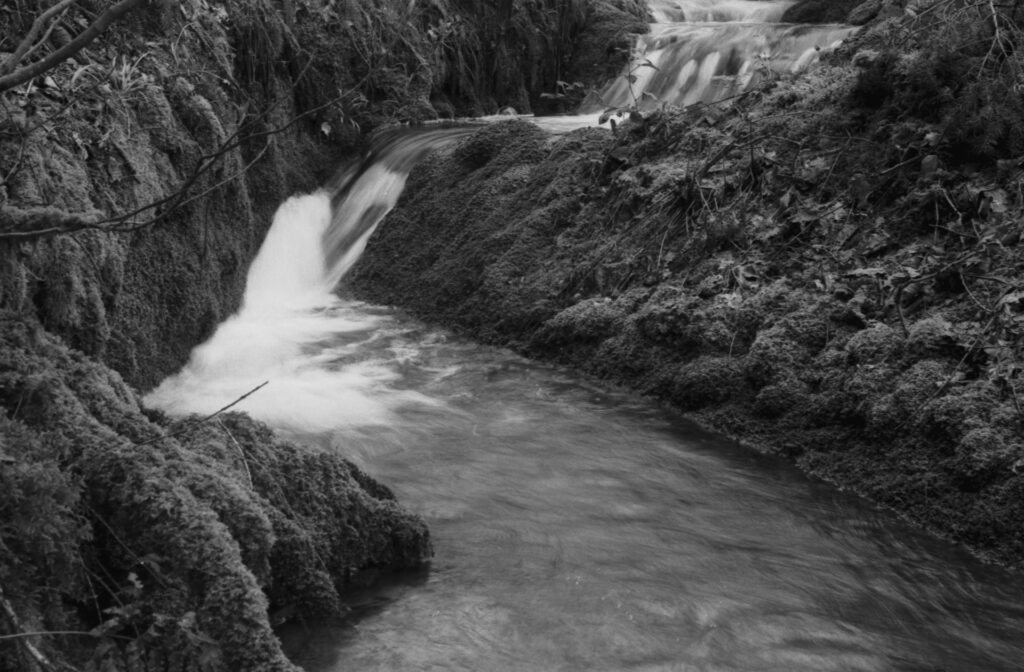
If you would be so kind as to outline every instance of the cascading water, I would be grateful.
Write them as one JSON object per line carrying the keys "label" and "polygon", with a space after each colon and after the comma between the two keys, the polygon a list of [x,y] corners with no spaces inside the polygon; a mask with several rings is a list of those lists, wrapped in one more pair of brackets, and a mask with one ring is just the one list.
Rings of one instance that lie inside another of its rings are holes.
{"label": "cascading water", "polygon": [[[378,362],[350,356],[364,341],[374,340],[386,319],[376,312],[341,300],[332,293],[343,275],[359,256],[369,236],[398,199],[409,171],[425,152],[470,132],[464,128],[403,133],[386,137],[375,145],[373,153],[362,163],[340,173],[327,188],[316,193],[292,197],[280,207],[263,244],[249,270],[242,308],[219,327],[211,338],[194,350],[185,369],[164,381],[144,398],[147,404],[174,414],[213,413],[266,381],[268,386],[234,406],[278,426],[310,431],[387,423],[394,408],[407,403],[433,403],[416,392],[385,392],[398,375]],[[337,342],[338,334],[348,334],[348,342]]]}
{"label": "cascading water", "polygon": [[[640,399],[596,388],[566,372],[526,361],[507,352],[460,341],[381,307],[339,299],[332,290],[398,196],[411,166],[428,148],[450,141],[461,131],[438,131],[392,137],[321,192],[289,199],[280,209],[250,272],[243,307],[194,352],[188,365],[145,398],[148,404],[175,413],[212,413],[265,381],[270,382],[237,406],[299,439],[331,446],[392,486],[401,501],[428,519],[438,557],[430,567],[349,597],[349,619],[292,626],[281,633],[292,658],[312,672],[349,670],[537,670],[814,672],[982,670],[996,672],[1021,669],[1024,582],[868,509],[854,499],[809,482],[788,466],[705,434]],[[720,19],[780,5],[736,1],[706,6]],[[676,19],[696,6],[662,3],[659,15]]]}
{"label": "cascading water", "polygon": [[852,32],[852,27],[833,25],[791,25],[777,23],[792,2],[775,0],[657,0],[649,4],[654,21],[648,34],[640,36],[631,66],[596,98],[585,103],[583,112],[595,112],[608,108],[624,108],[635,104],[646,110],[662,104],[684,105],[719,100],[741,92],[767,71],[798,72],[816,61],[821,51],[835,46]]}

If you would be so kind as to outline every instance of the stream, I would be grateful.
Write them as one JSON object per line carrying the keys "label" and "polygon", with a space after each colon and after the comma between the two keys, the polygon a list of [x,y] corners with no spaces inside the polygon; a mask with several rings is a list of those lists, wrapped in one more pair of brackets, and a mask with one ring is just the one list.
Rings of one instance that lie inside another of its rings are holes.
{"label": "stream", "polygon": [[[349,614],[336,622],[294,623],[280,632],[290,658],[311,672],[437,670],[724,671],[1007,671],[1024,669],[1024,578],[980,563],[961,549],[927,536],[852,496],[801,476],[792,466],[702,431],[675,414],[633,394],[612,390],[559,368],[525,360],[508,351],[473,344],[390,309],[336,296],[335,287],[400,194],[414,157],[458,138],[464,129],[406,136],[382,149],[371,164],[343,174],[325,191],[292,198],[282,206],[250,273],[243,307],[194,352],[187,366],[148,395],[145,403],[176,414],[213,412],[267,380],[269,384],[238,405],[290,438],[335,449],[393,488],[402,504],[427,519],[437,556],[422,570],[386,576],[373,587],[348,596]],[[712,30],[709,19],[748,36],[733,14],[701,16],[699,26],[679,27],[696,4],[658,2],[659,31]],[[715,68],[728,60],[707,53],[679,63],[673,82],[704,72],[707,83],[725,75]],[[736,1],[727,7],[741,13],[780,5]],[[670,70],[661,59],[647,86]],[[594,122],[584,116],[561,126]],[[678,95],[702,98],[690,88]]]}
{"label": "stream", "polygon": [[577,670],[912,671],[1021,670],[1024,582],[998,569],[982,566],[962,551],[925,536],[831,488],[802,477],[791,466],[707,434],[670,413],[628,393],[610,391],[559,369],[530,362],[505,351],[471,344],[379,308],[349,304],[382,320],[373,330],[349,334],[334,344],[355,361],[373,362],[393,373],[391,419],[385,424],[299,436],[331,445],[391,486],[402,502],[427,518],[436,545],[436,559],[428,569],[402,575],[352,598],[351,616],[337,623],[294,625],[283,633],[287,653],[310,672],[353,670]]}

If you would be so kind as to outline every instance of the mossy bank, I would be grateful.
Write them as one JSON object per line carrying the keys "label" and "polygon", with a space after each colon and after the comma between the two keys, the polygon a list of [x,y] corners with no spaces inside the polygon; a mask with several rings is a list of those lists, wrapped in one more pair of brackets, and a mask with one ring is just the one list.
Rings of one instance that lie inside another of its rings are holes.
{"label": "mossy bank", "polygon": [[[281,442],[265,427],[239,414],[222,415],[214,422],[170,421],[144,413],[135,395],[116,373],[71,349],[30,321],[4,314],[0,318],[0,402],[17,412],[0,419],[5,554],[2,575],[8,632],[59,631],[60,644],[37,643],[42,654],[97,670],[198,669],[293,670],[271,629],[271,612],[324,616],[341,613],[340,591],[367,569],[417,566],[432,555],[424,521],[402,509],[388,490],[338,455]],[[5,669],[31,669],[36,661],[9,641],[0,652]]]}
{"label": "mossy bank", "polygon": [[[1022,317],[1020,169],[1010,159],[1018,144],[982,145],[965,137],[983,130],[971,105],[942,86],[907,90],[900,81],[919,81],[945,56],[929,51],[927,32],[916,50],[893,58],[883,75],[875,58],[907,33],[891,22],[868,30],[829,63],[804,78],[781,77],[729,103],[639,116],[616,133],[590,128],[553,139],[526,122],[509,122],[482,130],[452,150],[433,156],[412,177],[398,206],[375,233],[349,282],[358,297],[397,305],[475,338],[561,363],[657,397],[721,431],[768,450],[788,455],[808,471],[856,491],[993,560],[1020,566],[1024,558],[1024,450],[1019,382]],[[908,111],[905,96],[932,96],[932,104]],[[967,96],[983,80],[964,80],[961,95]],[[1000,103],[1008,116],[1019,102],[1013,95]],[[962,67],[987,67],[980,56]],[[876,90],[879,76],[893,86]]]}

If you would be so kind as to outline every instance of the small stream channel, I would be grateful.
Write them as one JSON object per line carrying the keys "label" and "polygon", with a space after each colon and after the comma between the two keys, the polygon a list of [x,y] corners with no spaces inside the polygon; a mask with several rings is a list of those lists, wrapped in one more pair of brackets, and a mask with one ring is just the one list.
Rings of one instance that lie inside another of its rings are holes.
{"label": "small stream channel", "polygon": [[[342,189],[293,198],[283,205],[252,268],[242,309],[194,352],[188,366],[149,395],[146,403],[173,413],[211,413],[263,382],[270,383],[238,406],[295,439],[332,447],[393,488],[403,504],[427,519],[437,548],[434,562],[420,571],[392,576],[349,599],[353,609],[342,621],[292,624],[281,633],[291,658],[311,672],[370,671],[596,670],[793,672],[808,671],[996,672],[1024,669],[1024,577],[980,564],[961,550],[918,533],[857,499],[803,477],[788,465],[707,434],[653,403],[497,349],[472,344],[409,319],[392,309],[337,298],[332,291],[402,190],[412,157],[456,137],[437,131],[428,136],[403,138]],[[646,50],[656,64],[638,84],[660,93],[671,82],[730,90],[731,81],[771,55],[764,45],[797,44],[779,63],[806,59],[808,30],[736,26],[734,13],[779,9],[772,3],[658,2],[656,16],[662,21]],[[738,42],[710,38],[703,43],[728,47],[730,53],[681,51],[681,34],[713,32],[709,17]],[[726,12],[699,17],[700,25],[681,26],[687,12],[705,6]],[[734,46],[757,35],[788,35],[744,52]],[[832,40],[842,27],[821,29],[816,40]],[[595,116],[567,120],[568,127],[594,121]]]}
{"label": "small stream channel", "polygon": [[430,568],[400,576],[355,597],[351,617],[336,623],[295,624],[283,633],[289,655],[311,672],[351,670],[481,670],[922,671],[1020,671],[1024,657],[1024,579],[980,564],[961,551],[912,530],[854,498],[804,478],[790,466],[705,433],[676,416],[634,395],[607,390],[559,369],[528,362],[508,352],[467,343],[372,307],[354,304],[347,309],[370,312],[383,322],[334,342],[341,371],[348,362],[390,370],[395,378],[375,395],[393,417],[385,424],[298,436],[331,445],[394,488],[401,501],[428,520],[437,550]]}

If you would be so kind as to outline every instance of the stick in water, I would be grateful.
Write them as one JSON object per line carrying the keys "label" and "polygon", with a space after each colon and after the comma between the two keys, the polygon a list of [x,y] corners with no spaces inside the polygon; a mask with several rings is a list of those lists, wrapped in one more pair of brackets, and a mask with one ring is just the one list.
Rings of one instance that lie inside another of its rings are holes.
{"label": "stick in water", "polygon": [[269,381],[264,382],[247,392],[230,403],[211,414],[200,419],[174,432],[159,436],[144,442],[136,445],[142,446],[149,444],[158,440],[176,437],[212,419],[233,407],[267,385]]}

